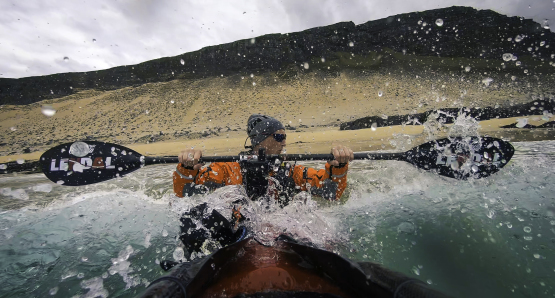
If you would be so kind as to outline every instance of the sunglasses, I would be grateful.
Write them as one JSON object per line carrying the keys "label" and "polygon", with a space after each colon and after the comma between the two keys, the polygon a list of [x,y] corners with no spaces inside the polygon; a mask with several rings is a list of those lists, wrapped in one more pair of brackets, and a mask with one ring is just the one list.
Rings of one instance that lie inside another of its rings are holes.
{"label": "sunglasses", "polygon": [[273,138],[278,142],[282,142],[282,141],[286,140],[286,134],[272,134]]}

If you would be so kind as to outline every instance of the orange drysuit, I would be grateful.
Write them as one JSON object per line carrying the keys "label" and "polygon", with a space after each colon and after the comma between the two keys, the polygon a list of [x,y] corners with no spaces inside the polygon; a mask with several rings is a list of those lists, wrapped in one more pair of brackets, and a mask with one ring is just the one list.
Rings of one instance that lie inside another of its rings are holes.
{"label": "orange drysuit", "polygon": [[[241,171],[241,165],[237,162],[220,162],[211,164],[199,170],[190,170],[178,164],[176,170],[173,174],[174,193],[179,197],[183,197],[198,193],[202,193],[208,190],[227,185],[234,185],[243,184],[243,177]],[[294,186],[296,191],[305,191],[309,190],[312,194],[332,200],[336,200],[340,198],[344,191],[347,185],[347,179],[348,163],[342,167],[335,167],[326,163],[325,169],[317,170],[299,165],[291,166],[284,162],[281,166],[287,174],[285,174]],[[270,172],[270,177],[276,173]]]}

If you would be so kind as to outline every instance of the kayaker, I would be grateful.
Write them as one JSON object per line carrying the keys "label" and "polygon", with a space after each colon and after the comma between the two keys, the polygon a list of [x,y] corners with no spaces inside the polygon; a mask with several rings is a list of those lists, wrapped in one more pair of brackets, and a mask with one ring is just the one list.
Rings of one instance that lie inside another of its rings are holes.
{"label": "kayaker", "polygon": [[[276,119],[265,115],[253,114],[248,118],[247,131],[252,146],[245,147],[252,150],[245,153],[246,156],[257,157],[237,162],[213,163],[205,168],[199,161],[202,156],[202,151],[197,149],[184,149],[179,155],[179,163],[173,175],[174,192],[179,197],[183,197],[205,193],[216,188],[228,185],[245,185],[247,197],[253,200],[267,199],[274,200],[282,207],[288,204],[294,195],[302,191],[308,191],[312,194],[331,200],[338,200],[346,188],[347,180],[348,163],[353,160],[353,151],[347,147],[340,145],[335,146],[330,150],[335,159],[327,162],[324,169],[317,170],[300,165],[292,165],[279,159],[263,161],[261,154],[269,156],[280,154],[286,145],[285,126]],[[233,243],[245,237],[248,233],[239,223],[246,219],[240,212],[241,205],[230,206],[230,218],[225,216],[203,203],[184,213],[181,219],[181,239],[189,253],[199,252],[208,238],[217,241],[223,246]]]}
{"label": "kayaker", "polygon": [[[347,147],[340,144],[332,147],[331,152],[335,159],[327,162],[324,169],[317,170],[300,165],[292,165],[286,162],[279,162],[278,166],[272,166],[267,173],[260,173],[260,166],[250,167],[249,162],[239,162],[213,163],[205,168],[199,161],[202,156],[202,151],[198,149],[186,149],[181,151],[178,157],[179,163],[173,175],[174,192],[179,197],[183,197],[203,193],[221,186],[242,184],[246,186],[248,197],[254,200],[266,195],[272,196],[282,204],[286,204],[295,194],[301,191],[310,191],[311,194],[331,200],[339,200],[347,185],[348,162],[353,160],[353,151]],[[264,115],[254,114],[249,117],[247,125],[247,132],[252,146],[245,148],[252,149],[246,155],[258,155],[261,149],[265,150],[266,155],[279,155],[286,146],[286,135],[285,128],[281,122],[274,118]]]}

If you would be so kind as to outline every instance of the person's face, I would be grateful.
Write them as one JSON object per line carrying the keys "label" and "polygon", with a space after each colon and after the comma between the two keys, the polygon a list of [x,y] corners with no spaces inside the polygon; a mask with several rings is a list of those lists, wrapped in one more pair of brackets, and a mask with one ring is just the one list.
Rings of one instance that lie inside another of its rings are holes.
{"label": "person's face", "polygon": [[[265,148],[266,150],[266,154],[269,155],[275,155],[280,154],[285,147],[286,145],[286,140],[284,140],[280,142],[276,141],[273,135],[274,134],[270,135],[258,145],[254,148],[254,153],[258,155],[258,149],[261,148]],[[285,130],[281,129],[273,133],[276,134],[285,134]]]}

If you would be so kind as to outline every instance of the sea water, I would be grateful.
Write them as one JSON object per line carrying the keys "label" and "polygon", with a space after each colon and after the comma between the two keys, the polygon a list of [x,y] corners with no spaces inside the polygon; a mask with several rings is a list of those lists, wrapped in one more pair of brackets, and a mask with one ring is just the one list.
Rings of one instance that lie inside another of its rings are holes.
{"label": "sea water", "polygon": [[[372,261],[428,283],[433,287],[455,297],[548,297],[554,295],[555,265],[555,187],[552,182],[555,170],[555,141],[513,143],[516,151],[512,161],[497,173],[484,179],[460,181],[435,175],[399,161],[354,161],[350,166],[348,181],[347,200],[339,204],[328,204],[306,195],[284,209],[275,209],[271,212],[261,211],[264,206],[253,204],[249,212],[260,213],[252,232],[262,240],[270,241],[275,234],[283,231],[298,238],[338,253],[355,261]],[[175,166],[149,166],[122,178],[89,186],[69,187],[51,183],[41,174],[0,177],[0,297],[132,297],[140,294],[151,281],[165,274],[159,267],[160,260],[187,260],[196,256],[184,255],[177,237],[180,213],[201,202],[208,202],[223,209],[222,201],[238,194],[236,189],[228,188],[204,196],[182,199],[173,196],[171,175]],[[306,163],[310,166],[321,167],[323,163]]]}

